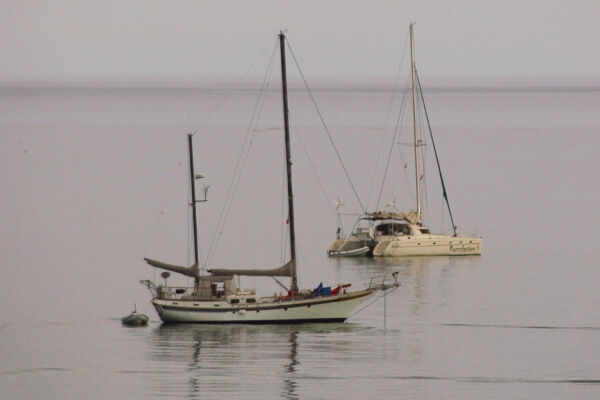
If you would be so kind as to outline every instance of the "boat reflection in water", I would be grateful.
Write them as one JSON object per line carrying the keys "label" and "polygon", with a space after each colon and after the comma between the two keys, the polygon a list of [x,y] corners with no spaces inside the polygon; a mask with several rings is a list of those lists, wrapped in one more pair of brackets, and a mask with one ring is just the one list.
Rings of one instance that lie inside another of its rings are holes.
{"label": "boat reflection in water", "polygon": [[234,393],[246,392],[250,397],[298,399],[303,397],[298,392],[303,358],[308,365],[314,365],[314,357],[334,358],[334,362],[341,362],[350,357],[356,345],[344,335],[354,337],[371,328],[349,323],[317,323],[297,325],[254,325],[250,324],[232,325],[180,324],[162,324],[153,330],[150,349],[152,359],[157,369],[170,372],[163,375],[159,374],[149,385],[156,385],[153,392],[181,398],[219,398]]}

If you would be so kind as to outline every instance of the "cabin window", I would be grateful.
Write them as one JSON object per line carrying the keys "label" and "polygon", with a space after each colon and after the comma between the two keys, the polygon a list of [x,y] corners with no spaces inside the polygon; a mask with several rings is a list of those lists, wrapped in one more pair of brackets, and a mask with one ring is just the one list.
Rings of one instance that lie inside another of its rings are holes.
{"label": "cabin window", "polygon": [[421,233],[425,234],[429,234],[430,232],[430,230],[426,228],[422,228],[420,229]]}
{"label": "cabin window", "polygon": [[239,299],[235,298],[233,299],[231,299],[230,302],[232,304],[237,304],[241,301]]}
{"label": "cabin window", "polygon": [[256,303],[256,299],[254,298],[247,298],[246,301],[246,303]]}

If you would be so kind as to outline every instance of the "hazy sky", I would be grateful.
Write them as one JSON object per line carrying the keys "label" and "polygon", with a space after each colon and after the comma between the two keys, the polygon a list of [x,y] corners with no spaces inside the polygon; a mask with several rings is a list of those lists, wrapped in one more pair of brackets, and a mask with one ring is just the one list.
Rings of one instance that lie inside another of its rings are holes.
{"label": "hazy sky", "polygon": [[593,78],[600,76],[600,1],[480,1],[252,1],[168,1],[130,0],[17,1],[1,0],[0,25],[0,83],[45,81],[110,82],[230,82],[240,77],[263,50],[273,43],[278,30],[286,27],[289,40],[307,76],[313,81],[377,81],[393,79],[399,64],[410,21],[415,21],[417,57],[420,73],[431,78],[460,77],[571,77]]}

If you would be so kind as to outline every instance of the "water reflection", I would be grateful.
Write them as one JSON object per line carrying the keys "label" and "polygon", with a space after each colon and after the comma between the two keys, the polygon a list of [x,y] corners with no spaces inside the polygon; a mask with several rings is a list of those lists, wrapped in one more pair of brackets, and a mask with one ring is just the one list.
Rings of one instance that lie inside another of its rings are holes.
{"label": "water reflection", "polygon": [[284,381],[284,391],[283,396],[288,399],[295,400],[299,398],[297,394],[297,384],[293,377],[296,370],[297,365],[299,365],[298,356],[298,331],[293,331],[289,333],[289,338],[291,346],[290,347],[289,362],[286,366],[286,372],[290,375]]}
{"label": "water reflection", "polygon": [[150,349],[152,361],[156,363],[158,369],[166,371],[166,375],[153,383],[157,392],[173,397],[184,397],[194,399],[224,397],[247,390],[249,394],[253,393],[252,388],[268,387],[272,390],[279,387],[278,397],[289,399],[299,399],[298,388],[299,369],[303,366],[301,360],[303,356],[309,359],[316,353],[344,354],[352,349],[348,342],[330,339],[344,333],[360,332],[366,328],[359,325],[341,323],[337,324],[270,325],[212,325],[190,324],[162,324],[153,330]]}

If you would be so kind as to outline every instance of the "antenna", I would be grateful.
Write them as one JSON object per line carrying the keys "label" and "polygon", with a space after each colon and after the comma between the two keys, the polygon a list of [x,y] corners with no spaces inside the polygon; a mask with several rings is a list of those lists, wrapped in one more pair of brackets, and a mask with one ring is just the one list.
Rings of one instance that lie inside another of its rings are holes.
{"label": "antenna", "polygon": [[167,280],[170,276],[171,275],[170,272],[166,271],[165,271],[161,273],[161,277],[165,280],[165,282],[164,286],[167,286]]}
{"label": "antenna", "polygon": [[[203,198],[199,200],[196,200],[196,203],[207,202],[207,194],[208,190],[210,187],[210,185],[201,184],[200,189],[201,190],[203,194]],[[194,178],[197,180],[202,179],[206,177],[204,174],[195,174]]]}
{"label": "antenna", "polygon": [[396,206],[395,204],[396,200],[396,196],[394,196],[393,201],[389,203],[386,204],[386,207],[388,207],[396,211],[397,212],[399,212],[399,210]]}

